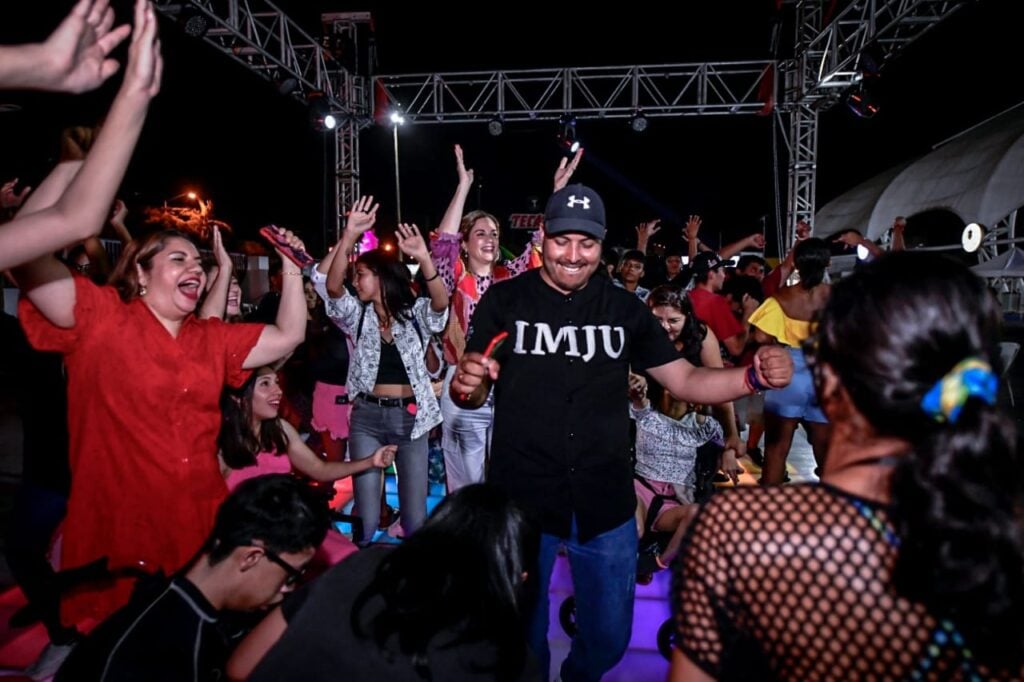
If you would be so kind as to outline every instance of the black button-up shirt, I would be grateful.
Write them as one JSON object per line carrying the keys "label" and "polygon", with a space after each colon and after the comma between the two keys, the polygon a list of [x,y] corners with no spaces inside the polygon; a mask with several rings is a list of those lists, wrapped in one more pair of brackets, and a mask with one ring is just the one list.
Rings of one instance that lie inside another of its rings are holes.
{"label": "black button-up shirt", "polygon": [[488,480],[501,486],[551,534],[568,538],[574,514],[581,542],[625,523],[635,511],[630,454],[627,380],[630,367],[638,372],[679,358],[661,326],[636,296],[597,276],[582,289],[567,296],[550,287],[536,270],[494,285],[483,296],[473,317],[466,351],[481,353],[495,335],[504,330],[511,334],[495,356],[502,368],[495,389],[495,418]]}

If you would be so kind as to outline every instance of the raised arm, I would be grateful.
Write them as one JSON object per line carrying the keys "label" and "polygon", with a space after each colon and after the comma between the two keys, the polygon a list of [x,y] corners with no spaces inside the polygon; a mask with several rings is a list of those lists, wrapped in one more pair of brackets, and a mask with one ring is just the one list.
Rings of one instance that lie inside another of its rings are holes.
{"label": "raised arm", "polygon": [[465,168],[463,151],[460,145],[456,144],[454,150],[458,175],[458,185],[438,228],[439,232],[443,234],[458,234],[461,221],[464,211],[465,203],[474,181],[474,170]]}
{"label": "raised arm", "polygon": [[579,164],[584,152],[583,147],[579,147],[570,162],[564,155],[561,159],[554,175],[553,186],[553,193],[567,186]]}
{"label": "raised arm", "polygon": [[698,253],[699,243],[699,231],[702,221],[699,215],[690,215],[687,223],[684,229],[684,236],[687,242],[688,258],[691,264]]}
{"label": "raised arm", "polygon": [[18,178],[14,178],[4,183],[0,189],[0,222],[6,222],[19,208],[32,189],[28,186],[23,187],[21,192],[15,192],[15,188],[18,182]]}
{"label": "raised arm", "polygon": [[765,237],[760,233],[754,233],[734,242],[726,245],[719,252],[720,259],[728,259],[746,249],[750,249],[763,250],[765,246]]}
{"label": "raised arm", "polygon": [[118,63],[109,57],[110,52],[129,35],[131,29],[127,24],[112,29],[115,17],[108,0],[79,0],[70,13],[44,43],[13,46],[0,46],[0,88],[19,89],[33,89],[75,93],[89,91],[99,86],[118,70]]}
{"label": "raised arm", "polygon": [[859,233],[851,230],[840,235],[832,241],[835,243],[843,243],[847,248],[854,249],[860,246],[865,247],[871,256],[876,258],[882,255],[884,252],[879,246]]}
{"label": "raised arm", "polygon": [[[97,234],[105,222],[117,188],[120,183],[143,125],[150,100],[159,92],[162,64],[157,36],[157,21],[151,5],[143,0],[137,0],[135,8],[135,24],[124,80],[93,147],[78,172],[73,174],[67,188],[52,205],[36,210],[35,197],[29,197],[14,220],[0,227],[0,268],[26,263],[14,272],[20,286],[48,319],[59,326],[73,327],[74,287],[65,268],[56,268],[57,262],[52,256],[53,251]],[[49,197],[41,196],[38,203],[44,206]],[[35,289],[49,281],[54,285]]]}
{"label": "raised arm", "polygon": [[414,258],[420,266],[420,271],[423,275],[431,301],[431,308],[436,312],[441,312],[447,309],[449,302],[449,296],[431,259],[424,240],[416,224],[404,224],[399,224],[396,234],[400,251],[407,256]]}
{"label": "raised arm", "polygon": [[133,239],[125,223],[128,214],[128,210],[125,204],[120,198],[115,201],[109,223],[124,247]]}
{"label": "raised arm", "polygon": [[[306,327],[307,312],[303,287],[302,274],[298,266],[289,259],[279,250],[275,249],[282,261],[282,290],[275,324],[265,326],[257,342],[243,363],[243,369],[254,369],[267,365],[271,365],[290,353],[304,340]],[[304,250],[303,242],[290,231],[277,228],[285,238],[289,246]]]}
{"label": "raised arm", "polygon": [[899,215],[895,220],[892,228],[891,251],[900,251],[905,250],[905,239],[904,235],[907,222],[905,218]]}
{"label": "raised arm", "polygon": [[223,244],[222,236],[218,227],[212,227],[211,247],[216,261],[215,272],[208,288],[207,294],[199,313],[200,319],[223,319],[226,313],[227,301],[233,269],[233,263]]}
{"label": "raised arm", "polygon": [[635,227],[637,235],[637,242],[636,249],[646,254],[650,239],[661,229],[660,224],[660,219],[653,219],[653,220],[641,223]]}
{"label": "raised arm", "polygon": [[372,229],[376,219],[376,215],[379,205],[374,203],[372,194],[356,200],[349,212],[345,228],[338,243],[329,256],[323,260],[317,268],[319,272],[327,274],[326,288],[331,297],[338,298],[345,296],[347,292],[344,286],[345,275],[348,267],[348,258],[354,247],[364,233]]}

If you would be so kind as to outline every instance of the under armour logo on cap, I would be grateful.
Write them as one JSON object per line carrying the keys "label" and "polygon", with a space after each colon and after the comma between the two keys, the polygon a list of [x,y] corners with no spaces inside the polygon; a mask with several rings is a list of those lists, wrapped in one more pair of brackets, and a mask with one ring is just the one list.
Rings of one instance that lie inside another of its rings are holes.
{"label": "under armour logo on cap", "polygon": [[545,212],[545,234],[550,235],[569,233],[582,233],[602,241],[606,233],[605,225],[606,221],[604,204],[600,196],[592,189],[580,184],[573,184],[555,192],[548,201]]}

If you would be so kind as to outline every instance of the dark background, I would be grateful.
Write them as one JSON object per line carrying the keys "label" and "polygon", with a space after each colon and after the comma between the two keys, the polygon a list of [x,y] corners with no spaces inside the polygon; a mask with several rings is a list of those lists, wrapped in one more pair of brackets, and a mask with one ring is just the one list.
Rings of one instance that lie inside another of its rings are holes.
{"label": "dark background", "polygon": [[[160,19],[166,64],[163,91],[155,102],[121,194],[131,206],[160,202],[192,188],[214,201],[216,217],[229,222],[240,236],[253,236],[260,225],[274,221],[300,230],[314,253],[320,253],[332,187],[326,180],[324,160],[333,153],[327,139],[311,130],[303,104],[277,94],[273,86],[200,41],[188,39],[172,21]],[[380,73],[667,63],[769,58],[772,23],[777,19],[774,0],[704,3],[630,4],[608,11],[541,3],[483,4],[458,11],[396,2],[364,4],[295,0],[279,5],[317,33],[320,11],[373,11]],[[926,153],[934,144],[1024,99],[1023,54],[1019,47],[1021,2],[982,0],[968,4],[887,66],[878,82],[882,110],[873,120],[857,119],[842,105],[822,114],[819,125],[818,206],[894,163]],[[654,216],[666,219],[664,237],[678,233],[682,216],[701,213],[707,242],[728,241],[766,226],[771,250],[776,227],[772,122],[770,117],[653,118],[646,133],[633,133],[625,120],[578,122],[578,135],[588,151],[575,179],[594,186],[607,200],[611,243],[632,244],[634,224]],[[504,136],[491,138],[483,124],[405,125],[399,134],[403,217],[430,229],[439,221],[456,182],[450,145],[461,142],[480,183],[468,202],[506,218],[510,212],[529,210],[531,196],[544,203],[559,154],[554,120],[506,125]],[[0,92],[0,101],[21,105],[21,111],[0,113],[0,180],[16,176],[34,185],[54,163],[60,126],[94,122],[106,109],[118,83],[112,82],[96,93],[79,97]],[[388,234],[394,223],[394,172],[391,129],[374,127],[362,133],[362,188],[382,201],[379,231]],[[0,42],[18,42],[46,37],[72,4],[63,0],[5,9],[7,20],[0,23]],[[792,42],[791,19],[784,8],[783,50]],[[120,16],[130,17],[130,2],[112,0]],[[783,165],[779,201],[785,211],[785,173]]]}

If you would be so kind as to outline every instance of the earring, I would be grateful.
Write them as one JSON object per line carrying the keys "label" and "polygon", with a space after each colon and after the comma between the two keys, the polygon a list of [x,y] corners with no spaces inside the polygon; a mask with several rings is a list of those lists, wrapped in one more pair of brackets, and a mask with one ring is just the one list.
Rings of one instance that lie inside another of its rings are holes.
{"label": "earring", "polygon": [[139,296],[145,296],[147,293],[147,289],[145,285],[140,284],[139,289]]}

